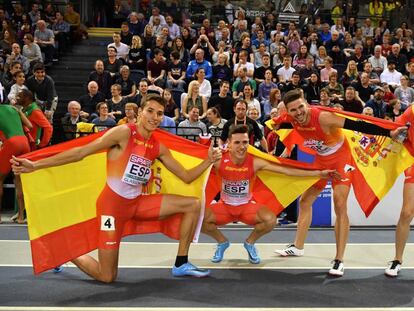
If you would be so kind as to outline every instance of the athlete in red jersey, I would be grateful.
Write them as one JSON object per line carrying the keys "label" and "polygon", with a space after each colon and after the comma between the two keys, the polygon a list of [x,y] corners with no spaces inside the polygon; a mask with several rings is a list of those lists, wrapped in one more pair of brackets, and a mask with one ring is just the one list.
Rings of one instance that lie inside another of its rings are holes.
{"label": "athlete in red jersey", "polygon": [[82,270],[97,280],[108,283],[114,281],[117,275],[118,268],[119,244],[125,222],[131,219],[146,220],[161,219],[178,213],[182,213],[178,254],[171,273],[175,276],[190,276],[203,277],[209,274],[208,270],[198,268],[188,262],[188,252],[194,233],[200,210],[200,202],[197,198],[174,195],[141,195],[142,187],[150,178],[150,168],[152,161],[156,158],[160,159],[167,168],[184,181],[188,183],[194,180],[215,161],[221,158],[221,152],[217,149],[210,148],[209,157],[199,165],[190,170],[184,169],[182,165],[173,158],[169,150],[152,137],[152,133],[159,125],[163,117],[165,102],[160,96],[152,94],[147,96],[146,100],[140,108],[138,122],[134,125],[122,125],[111,129],[101,137],[85,146],[74,148],[52,157],[33,162],[26,159],[12,158],[13,170],[17,174],[33,171],[37,169],[60,165],[81,160],[86,156],[102,150],[107,150],[107,163],[108,173],[107,182],[97,201],[97,213],[100,230],[98,252],[99,261],[86,254],[72,261]]}
{"label": "athlete in red jersey", "polygon": [[240,221],[255,227],[244,243],[244,246],[248,253],[249,261],[254,264],[261,262],[254,244],[260,237],[272,230],[276,222],[276,215],[269,209],[266,206],[256,203],[252,194],[252,189],[257,171],[262,170],[266,170],[293,176],[319,176],[323,178],[328,178],[330,174],[339,176],[332,170],[316,171],[318,170],[304,170],[283,166],[268,162],[262,159],[254,157],[246,152],[249,144],[248,128],[243,125],[236,125],[231,128],[229,135],[229,152],[225,153],[220,162],[216,162],[214,166],[221,185],[221,190],[220,201],[209,206],[206,210],[202,231],[212,237],[218,242],[216,252],[211,261],[216,263],[222,260],[225,251],[230,245],[228,240],[216,226],[221,225],[236,221]]}
{"label": "athlete in red jersey", "polygon": [[[393,261],[391,261],[385,271],[385,274],[392,277],[396,277],[401,269],[403,254],[410,230],[410,225],[414,217],[414,165],[405,171],[405,179],[403,191],[403,200],[401,214],[396,228],[395,245],[395,256]],[[412,123],[408,131],[408,140],[412,145],[414,141],[414,106],[409,106],[406,110],[397,120],[397,122],[404,123]]]}
{"label": "athlete in red jersey", "polygon": [[[334,169],[341,174],[341,179],[332,183],[334,206],[336,217],[335,227],[336,247],[336,256],[329,274],[336,276],[342,276],[344,272],[343,258],[349,231],[349,221],[347,213],[347,200],[352,179],[352,167],[351,154],[340,128],[344,128],[370,134],[396,137],[404,128],[399,128],[391,132],[369,123],[353,121],[332,113],[308,106],[300,89],[296,89],[286,93],[283,100],[289,116],[293,119],[292,124],[295,129],[304,139],[305,146],[316,151],[315,163],[322,167]],[[325,186],[326,181],[316,183],[303,194],[300,199],[300,209],[295,242],[283,250],[276,250],[281,256],[303,256],[306,236],[312,220],[312,204]]]}

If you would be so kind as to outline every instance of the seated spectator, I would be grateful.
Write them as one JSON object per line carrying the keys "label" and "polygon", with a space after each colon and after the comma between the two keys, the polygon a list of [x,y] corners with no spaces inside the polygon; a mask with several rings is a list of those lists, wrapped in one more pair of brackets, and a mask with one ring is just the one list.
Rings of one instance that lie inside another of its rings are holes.
{"label": "seated spectator", "polygon": [[299,33],[295,30],[290,34],[288,36],[288,41],[286,45],[287,47],[290,51],[292,55],[294,55],[298,53],[300,49],[301,46],[303,46],[303,42],[300,38],[300,37]]}
{"label": "seated spectator", "polygon": [[302,86],[301,79],[300,80],[300,75],[299,71],[294,71],[292,75],[291,79],[288,83],[284,85],[282,89],[283,93],[286,93],[292,90],[303,87]]}
{"label": "seated spectator", "polygon": [[241,68],[246,68],[247,70],[247,76],[249,79],[253,79],[255,67],[253,63],[247,61],[247,57],[248,57],[247,51],[243,50],[239,53],[239,62],[234,64],[233,70],[233,74],[235,78],[236,77],[238,73],[238,69]]}
{"label": "seated spectator", "polygon": [[364,107],[362,112],[362,116],[363,115],[374,117],[374,110],[370,107]]}
{"label": "seated spectator", "polygon": [[273,73],[271,69],[267,69],[265,72],[265,78],[263,82],[259,84],[258,95],[258,99],[262,105],[269,101],[269,97],[271,89],[276,89],[278,88],[277,84],[272,81],[273,79]]}
{"label": "seated spectator", "polygon": [[119,125],[128,124],[134,124],[137,122],[138,110],[138,105],[134,103],[126,103],[125,106],[125,117],[119,120],[117,124]]}
{"label": "seated spectator", "polygon": [[299,70],[305,68],[306,64],[306,60],[308,56],[310,56],[310,54],[308,52],[307,46],[306,45],[302,45],[300,48],[299,52],[294,56],[293,61],[293,67],[297,70]]}
{"label": "seated spectator", "polygon": [[194,75],[195,80],[199,83],[199,91],[200,95],[205,97],[207,102],[211,96],[211,86],[210,82],[206,79],[205,78],[205,72],[204,68],[201,67],[197,69]]}
{"label": "seated spectator", "polygon": [[[319,48],[322,44],[319,39],[316,32],[312,32],[309,36],[306,44],[310,55],[311,55],[316,58],[319,54],[318,48],[319,50]],[[325,51],[326,53],[326,50]]]}
{"label": "seated spectator", "polygon": [[46,24],[44,20],[39,20],[37,23],[37,28],[34,34],[34,42],[38,44],[41,50],[45,55],[45,65],[51,65],[53,60],[53,56],[55,51],[54,44],[55,44],[54,35],[53,31],[47,28],[46,29]]}
{"label": "seated spectator", "polygon": [[168,60],[170,55],[171,51],[169,47],[162,36],[160,35],[156,36],[155,37],[155,46],[153,43],[151,46],[150,54],[150,58],[153,59],[154,57],[155,48],[160,50],[163,51],[163,60],[166,61]]}
{"label": "seated spectator", "polygon": [[142,13],[138,13],[134,11],[129,16],[129,20],[128,24],[130,32],[134,35],[142,36],[144,33],[144,29],[147,23],[143,14]]}
{"label": "seated spectator", "polygon": [[159,126],[159,128],[163,129],[175,135],[177,132],[176,126],[176,122],[170,117],[164,114],[163,117],[163,118]]}
{"label": "seated spectator", "polygon": [[101,102],[97,104],[96,109],[97,114],[98,112],[98,117],[94,118],[91,122],[91,123],[95,124],[98,131],[103,131],[111,127],[116,126],[116,121],[112,118],[109,116],[107,103],[103,102]]}
{"label": "seated spectator", "polygon": [[391,92],[390,86],[386,83],[382,83],[384,84],[381,84],[384,91],[384,93],[383,100],[388,104],[391,100],[396,99],[396,97],[393,92],[392,90]]}
{"label": "seated spectator", "polygon": [[256,90],[256,84],[255,80],[252,80],[248,79],[247,74],[247,69],[246,67],[242,67],[238,69],[238,75],[232,86],[232,90],[233,98],[235,99],[244,97],[243,96],[243,90],[245,85],[247,84],[251,85],[254,91]]}
{"label": "seated spectator", "polygon": [[344,48],[344,44],[342,39],[340,36],[338,31],[332,31],[331,34],[331,39],[327,40],[325,44],[325,47],[328,53],[329,54],[332,50],[334,46],[338,46],[340,50],[343,50]]}
{"label": "seated spectator", "polygon": [[142,100],[146,100],[145,99],[148,93],[149,83],[149,82],[145,77],[143,80],[142,78],[138,85],[138,90],[136,94],[132,97],[128,98],[129,103],[130,102],[133,102],[137,104],[140,108]]}
{"label": "seated spectator", "polygon": [[186,86],[185,78],[186,72],[186,67],[180,60],[180,55],[178,51],[173,51],[170,55],[170,61],[168,65],[167,78],[167,88],[183,92]]}
{"label": "seated spectator", "polygon": [[103,93],[98,90],[98,84],[94,81],[90,81],[87,86],[88,92],[87,94],[81,96],[78,101],[81,105],[82,110],[84,117],[88,117],[90,120],[96,117],[96,105],[101,102],[105,102],[105,97]]}
{"label": "seated spectator", "polygon": [[392,59],[388,61],[388,65],[387,69],[382,72],[384,73],[381,73],[380,78],[381,83],[386,83],[390,86],[394,88],[400,86],[400,83],[402,75],[401,72],[400,72],[395,69],[396,67],[396,62]]}
{"label": "seated spectator", "polygon": [[200,119],[204,119],[206,115],[207,109],[207,102],[205,97],[199,94],[199,86],[200,88],[199,82],[195,81],[191,81],[188,88],[188,93],[185,97],[184,95],[183,101],[181,105],[181,110],[182,114],[185,118],[189,118],[189,113],[192,107],[194,107],[194,106],[198,108],[198,113],[202,115],[197,115]]}
{"label": "seated spectator", "polygon": [[232,71],[229,66],[229,59],[226,54],[223,53],[218,55],[218,60],[217,64],[213,67],[213,71],[212,86],[213,90],[215,90],[219,89],[221,81],[225,81],[226,80],[231,79],[232,75],[233,75]]}
{"label": "seated spectator", "polygon": [[337,73],[337,70],[332,67],[333,65],[333,61],[331,57],[327,57],[325,60],[324,64],[324,68],[320,70],[321,75],[320,76],[322,82],[329,82],[329,78],[330,74],[334,72]]}
{"label": "seated spectator", "polygon": [[414,62],[411,62],[407,65],[408,69],[408,73],[407,75],[409,79],[409,83],[410,87],[414,87]]}
{"label": "seated spectator", "polygon": [[321,89],[319,93],[320,95],[319,101],[318,103],[314,102],[313,104],[314,104],[326,107],[333,107],[334,102],[333,104],[329,96],[329,93],[327,89],[323,88],[324,89]]}
{"label": "seated spectator", "polygon": [[25,75],[23,71],[18,71],[13,74],[13,78],[15,82],[11,87],[10,91],[7,96],[8,100],[8,101],[11,105],[15,105],[16,103],[16,98],[17,94],[19,94],[21,90],[25,89],[28,90],[28,88],[24,85],[25,81]]}
{"label": "seated spectator", "polygon": [[193,45],[189,51],[190,55],[194,55],[196,54],[198,50],[202,50],[204,52],[203,57],[206,61],[210,62],[215,51],[214,47],[210,42],[206,34],[201,34],[197,40]]}
{"label": "seated spectator", "polygon": [[205,72],[205,78],[209,81],[212,77],[212,67],[210,62],[204,59],[204,51],[201,49],[197,49],[195,52],[195,59],[190,61],[187,68],[186,73],[186,77],[189,81],[190,80],[194,77],[194,74],[199,67],[200,67],[204,68]]}
{"label": "seated spectator", "polygon": [[61,118],[61,124],[63,129],[65,140],[70,140],[76,138],[77,127],[77,123],[82,122],[88,122],[87,118],[84,118],[81,113],[81,105],[76,101],[70,101],[67,106],[68,114]]}
{"label": "seated spectator", "polygon": [[173,21],[173,16],[169,14],[165,17],[167,28],[168,26],[169,32],[169,36],[171,40],[173,40],[178,37],[180,36],[180,29],[178,25]]}
{"label": "seated spectator", "polygon": [[[325,68],[326,60],[329,56],[328,55],[325,47],[324,46],[320,46],[318,49],[318,53],[315,59],[315,64],[318,69],[321,70],[324,68]],[[332,68],[332,63],[331,66]]]}
{"label": "seated spectator", "polygon": [[368,101],[366,102],[365,107],[370,107],[373,111],[373,116],[379,118],[384,118],[386,110],[387,105],[385,101],[383,100],[384,96],[384,90],[381,86],[377,86],[374,91],[374,97]]}
{"label": "seated spectator", "polygon": [[154,45],[155,37],[153,36],[152,29],[152,25],[147,24],[144,29],[144,33],[142,37],[142,41],[143,45],[148,53],[151,53],[152,49]]}
{"label": "seated spectator", "polygon": [[279,69],[278,69],[277,73],[279,81],[280,84],[285,85],[291,80],[293,72],[297,71],[291,66],[292,57],[288,56],[284,58],[283,63],[283,67],[282,67]]}
{"label": "seated spectator", "polygon": [[113,46],[111,46],[107,48],[107,52],[108,58],[103,61],[104,65],[104,67],[110,74],[113,79],[115,79],[115,76],[119,73],[120,69],[123,64],[122,60],[117,58],[117,49]]}
{"label": "seated spectator", "polygon": [[177,51],[179,54],[179,58],[182,63],[186,66],[187,66],[190,60],[190,56],[189,49],[188,51],[184,45],[184,42],[182,37],[176,37],[173,41],[172,45],[172,49],[171,54],[173,51]]}
{"label": "seated spectator", "polygon": [[233,117],[234,117],[233,104],[234,100],[233,99],[229,94],[230,87],[230,83],[229,82],[225,80],[221,80],[220,83],[220,92],[217,94],[212,96],[208,102],[208,106],[209,108],[213,107],[217,108],[221,116],[225,119],[229,119]]}
{"label": "seated spectator", "polygon": [[172,97],[171,90],[169,89],[164,89],[162,96],[165,100],[166,101],[166,105],[164,111],[164,115],[168,116],[169,117],[175,122],[177,122],[180,116],[180,114],[179,109],[174,100]]}
{"label": "seated spectator", "polygon": [[[240,54],[243,51],[247,52],[246,53],[246,58],[245,62],[249,62],[253,64],[255,62],[253,50],[252,51],[251,44],[250,35],[246,32],[242,33],[241,40],[241,46],[237,47],[232,57],[233,64],[237,64],[239,62]],[[232,40],[235,41],[237,40]]]}
{"label": "seated spectator", "polygon": [[352,56],[347,59],[349,63],[350,60],[354,60],[357,66],[358,71],[361,72],[363,71],[363,66],[366,61],[367,61],[367,57],[363,54],[363,46],[359,44],[356,44],[355,47],[355,52]]}
{"label": "seated spectator", "polygon": [[217,108],[216,107],[212,107],[207,110],[207,112],[206,116],[208,121],[207,125],[208,133],[210,133],[214,139],[221,137],[222,132],[224,125],[227,121],[227,120],[222,118]]}
{"label": "seated spectator", "polygon": [[376,45],[374,49],[374,55],[370,57],[369,57],[368,61],[372,66],[373,70],[379,75],[387,68],[387,59],[383,56],[382,55],[382,49],[380,45]]}
{"label": "seated spectator", "polygon": [[4,72],[1,78],[1,82],[2,86],[3,87],[6,94],[8,94],[9,93],[12,86],[15,83],[14,78],[14,74],[19,71],[22,71],[22,67],[20,63],[16,61],[17,62],[12,62],[7,71]]}
{"label": "seated spectator", "polygon": [[151,84],[152,84],[156,85],[160,87],[164,87],[165,83],[165,79],[166,73],[168,69],[166,62],[163,60],[164,56],[163,57],[164,52],[163,51],[159,49],[155,49],[154,52],[154,59],[153,59],[148,62],[147,69],[147,78]]}
{"label": "seated spectator", "polygon": [[343,48],[344,53],[347,58],[351,57],[352,54],[355,53],[355,46],[352,40],[352,38],[351,34],[347,33],[345,33],[344,42],[344,50]]}
{"label": "seated spectator", "polygon": [[110,118],[111,117],[116,120],[117,123],[121,118],[125,117],[125,104],[128,102],[127,97],[123,97],[121,91],[122,93],[122,86],[116,83],[111,86],[111,98],[107,100],[106,101],[108,108]]}
{"label": "seated spectator", "polygon": [[396,43],[392,45],[392,46],[390,54],[387,57],[388,65],[390,62],[394,62],[396,70],[402,74],[406,74],[406,66],[408,62],[406,55],[402,54],[400,44]]}
{"label": "seated spectator", "polygon": [[33,76],[29,77],[26,82],[26,85],[33,94],[36,100],[37,104],[41,107],[49,121],[52,122],[53,118],[54,111],[56,110],[58,100],[54,82],[52,78],[48,75],[46,75],[45,69],[43,63],[37,63],[33,69]]}
{"label": "seated spectator", "polygon": [[130,32],[128,22],[124,21],[121,25],[121,33],[120,31],[121,43],[122,43],[128,46],[131,46],[132,44],[132,39],[134,35]]}
{"label": "seated spectator", "polygon": [[282,101],[282,98],[280,89],[275,88],[271,90],[269,96],[269,101],[264,103],[263,108],[264,113],[265,115],[263,121],[265,121],[270,118],[272,118],[272,111],[276,108],[278,107],[279,103],[283,102]]}
{"label": "seated spectator", "polygon": [[111,85],[113,84],[113,80],[110,73],[104,68],[104,62],[99,59],[95,61],[95,65],[94,68],[96,69],[89,74],[88,82],[93,81],[95,81],[98,85],[99,90],[105,95],[105,98],[110,98],[111,94],[110,89],[111,91]]}
{"label": "seated spectator", "polygon": [[344,88],[342,84],[338,83],[338,77],[336,72],[332,72],[329,76],[329,82],[325,87],[325,88],[328,92],[330,98],[332,102],[336,103],[344,97]]}
{"label": "seated spectator", "polygon": [[243,89],[243,97],[244,101],[248,104],[248,110],[251,108],[256,108],[258,113],[258,118],[260,118],[262,117],[261,108],[260,102],[255,98],[254,97],[254,93],[250,84],[246,84]]}
{"label": "seated spectator", "polygon": [[2,51],[2,55],[4,58],[11,54],[12,50],[12,47],[13,43],[16,43],[16,39],[11,29],[9,30],[3,30],[3,37],[0,41],[0,48]]}
{"label": "seated spectator", "polygon": [[70,40],[70,24],[65,21],[63,16],[60,12],[56,12],[55,17],[56,17],[54,22],[52,26],[52,30],[54,34],[55,40],[57,42],[58,54],[60,56],[65,52],[66,52],[69,46]]}
{"label": "seated spectator", "polygon": [[[264,127],[259,121],[259,113],[256,108],[252,107],[253,108],[249,108],[247,113],[248,117],[256,122],[262,133],[264,136]],[[261,148],[260,143],[260,141],[255,140],[253,144],[254,147],[259,149]]]}
{"label": "seated spectator", "polygon": [[38,62],[43,62],[42,53],[41,55],[41,50],[38,44],[34,42],[34,40],[33,36],[29,33],[25,34],[23,38],[24,44],[23,48],[22,55],[26,57],[29,63],[31,68],[32,68],[35,63]]}
{"label": "seated spectator", "polygon": [[227,48],[227,47],[224,41],[219,41],[217,45],[218,46],[218,50],[215,51],[212,57],[212,59],[213,69],[218,63],[218,56],[221,54],[225,54],[228,60],[231,58],[231,50]]}
{"label": "seated spectator", "polygon": [[404,110],[409,106],[411,106],[414,102],[414,90],[413,88],[409,86],[409,81],[408,76],[404,75],[400,77],[400,86],[395,89],[394,94],[399,101]]}
{"label": "seated spectator", "polygon": [[401,115],[404,111],[402,108],[401,102],[397,99],[391,99],[389,103],[386,108],[386,113],[391,115],[392,120],[395,121],[395,119]]}
{"label": "seated spectator", "polygon": [[128,53],[127,62],[128,65],[131,70],[140,70],[144,75],[147,68],[147,64],[146,51],[139,36],[136,35],[132,37],[132,43]]}
{"label": "seated spectator", "polygon": [[316,73],[312,73],[311,75],[308,83],[304,89],[304,95],[306,99],[309,104],[317,104],[319,101],[321,88],[322,88],[320,79],[318,74]]}
{"label": "seated spectator", "polygon": [[283,66],[285,56],[286,57],[290,57],[290,52],[284,44],[280,44],[278,53],[276,53],[273,57],[273,67],[276,71],[277,70]]}
{"label": "seated spectator", "polygon": [[272,73],[272,82],[275,82],[277,77],[277,72],[272,69],[270,62],[270,55],[267,51],[262,57],[262,65],[254,70],[254,78],[257,84],[259,84],[265,81],[265,75],[266,71],[270,70]]}
{"label": "seated spectator", "polygon": [[363,68],[363,72],[367,73],[369,77],[370,84],[375,85],[379,85],[380,83],[380,78],[376,72],[374,70],[373,72],[372,66],[370,62],[365,62]]}
{"label": "seated spectator", "polygon": [[255,38],[252,42],[252,46],[253,50],[257,50],[260,46],[260,44],[264,44],[265,49],[268,53],[269,49],[270,42],[266,39],[264,30],[260,29],[257,29],[256,34],[256,40]]}
{"label": "seated spectator", "polygon": [[191,34],[193,30],[195,33],[195,30],[190,27],[185,27],[185,25],[182,29],[182,37],[185,49],[189,51],[191,51],[190,50],[194,44],[195,40],[193,35]]}
{"label": "seated spectator", "polygon": [[81,39],[85,39],[89,36],[88,35],[86,28],[81,22],[80,18],[80,14],[75,11],[72,3],[67,3],[66,8],[64,15],[64,20],[70,24],[70,29],[72,40],[73,41],[78,41]]}
{"label": "seated spectator", "polygon": [[19,62],[22,66],[23,72],[26,74],[30,73],[29,72],[30,64],[27,58],[21,54],[21,49],[19,44],[17,43],[13,43],[12,45],[12,49],[11,53],[7,58],[5,64],[5,70],[7,70],[9,65],[14,61],[15,61]]}
{"label": "seated spectator", "polygon": [[349,86],[353,83],[357,83],[359,79],[359,76],[357,68],[355,61],[351,60],[350,60],[344,73],[343,74],[342,80],[342,84],[344,87],[348,87]]}
{"label": "seated spectator", "polygon": [[113,38],[113,42],[107,45],[109,46],[106,47],[115,47],[117,51],[116,59],[121,59],[125,62],[127,58],[129,51],[129,46],[121,42],[121,36],[119,32],[114,32],[112,38]]}
{"label": "seated spectator", "polygon": [[136,87],[135,82],[131,79],[130,74],[130,70],[128,66],[127,65],[123,65],[120,69],[120,73],[119,77],[115,81],[115,83],[120,85],[122,90],[121,95],[127,97],[131,97],[135,95],[136,91]]}
{"label": "seated spectator", "polygon": [[186,138],[191,140],[198,141],[200,133],[202,135],[207,134],[207,129],[205,124],[200,120],[199,114],[200,114],[198,106],[192,106],[188,111],[188,118],[185,120],[179,123],[177,131],[177,135],[182,136]]}
{"label": "seated spectator", "polygon": [[305,67],[301,68],[299,71],[301,80],[305,85],[309,83],[310,78],[313,73],[319,74],[318,73],[318,71],[314,64],[314,59],[312,55],[308,55],[306,58],[306,60]]}
{"label": "seated spectator", "polygon": [[360,81],[353,85],[356,90],[358,93],[361,100],[365,103],[370,99],[372,98],[374,92],[373,89],[374,85],[370,83],[369,75],[365,72],[364,71],[361,75]]}
{"label": "seated spectator", "polygon": [[344,99],[339,101],[339,104],[341,104],[343,108],[343,110],[351,112],[359,113],[363,113],[362,112],[364,105],[364,104],[358,96],[358,95],[353,87],[349,86],[348,88],[347,86],[345,93],[345,97]]}

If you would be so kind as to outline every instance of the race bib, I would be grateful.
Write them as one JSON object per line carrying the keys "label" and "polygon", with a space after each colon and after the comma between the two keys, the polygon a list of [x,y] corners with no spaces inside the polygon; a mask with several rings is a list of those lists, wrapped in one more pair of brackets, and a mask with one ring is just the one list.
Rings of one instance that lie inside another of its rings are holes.
{"label": "race bib", "polygon": [[140,156],[132,154],[129,159],[128,163],[123,175],[122,180],[125,183],[134,186],[141,184],[146,184],[150,180],[151,176],[151,167],[152,161]]}
{"label": "race bib", "polygon": [[222,187],[222,197],[224,202],[231,204],[244,204],[250,200],[250,189],[249,180],[231,181],[223,180]]}

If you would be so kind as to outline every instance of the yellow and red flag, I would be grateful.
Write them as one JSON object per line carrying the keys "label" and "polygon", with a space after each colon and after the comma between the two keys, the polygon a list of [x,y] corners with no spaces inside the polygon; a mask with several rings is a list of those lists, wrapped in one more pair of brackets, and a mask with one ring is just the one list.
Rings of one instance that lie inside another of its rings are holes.
{"label": "yellow and red flag", "polygon": [[[370,135],[343,129],[343,133],[348,141],[354,162],[350,169],[354,170],[352,184],[356,198],[361,208],[367,217],[368,217],[377,204],[389,191],[397,178],[403,171],[414,163],[414,154],[413,149],[409,143],[402,144],[394,141],[389,137]],[[353,120],[361,120],[392,130],[405,125],[405,124],[398,123],[350,112],[346,112],[324,107],[317,107],[317,109],[331,112],[343,117]],[[302,148],[303,139],[296,131],[284,129],[281,134],[280,139],[285,142],[289,146],[295,143],[305,152],[309,152],[311,150]],[[282,116],[277,120],[271,120],[266,123],[267,126],[273,129],[275,124],[285,122],[289,122],[289,116]],[[309,153],[313,154],[316,152],[312,151]]]}
{"label": "yellow and red flag", "polygon": [[[39,170],[22,176],[23,188],[27,210],[29,235],[31,243],[33,265],[35,274],[45,271],[98,248],[98,229],[95,202],[106,182],[106,152],[101,152],[89,156],[78,162]],[[295,178],[268,172],[260,172],[254,190],[257,201],[267,205],[277,214],[319,179],[317,178]],[[198,197],[204,202],[211,202],[219,189],[215,183],[215,178],[209,178],[209,170],[190,184],[186,184],[165,168],[161,162],[155,161],[152,168],[155,173],[160,166],[162,183],[161,193],[167,193]],[[152,134],[169,149],[174,157],[187,169],[194,167],[207,157],[208,147],[200,145],[158,129]],[[139,222],[135,219],[127,223],[123,235],[161,232],[174,239],[178,239],[181,216],[179,214],[160,221]],[[85,145],[103,134],[103,132],[95,134],[43,149],[25,155],[27,159],[36,160],[51,156],[73,147]],[[313,167],[306,165],[287,160],[280,160],[251,148],[250,153],[276,163],[309,169]],[[151,184],[148,188],[148,193],[154,193],[155,187]],[[199,222],[198,233],[200,229],[201,222]]]}

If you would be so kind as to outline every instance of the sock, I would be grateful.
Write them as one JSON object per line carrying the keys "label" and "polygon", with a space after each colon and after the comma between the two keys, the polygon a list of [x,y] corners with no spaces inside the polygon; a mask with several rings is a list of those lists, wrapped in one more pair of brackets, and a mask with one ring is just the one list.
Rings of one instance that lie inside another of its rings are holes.
{"label": "sock", "polygon": [[175,267],[179,267],[188,262],[188,255],[186,256],[177,256],[176,259],[175,263]]}

